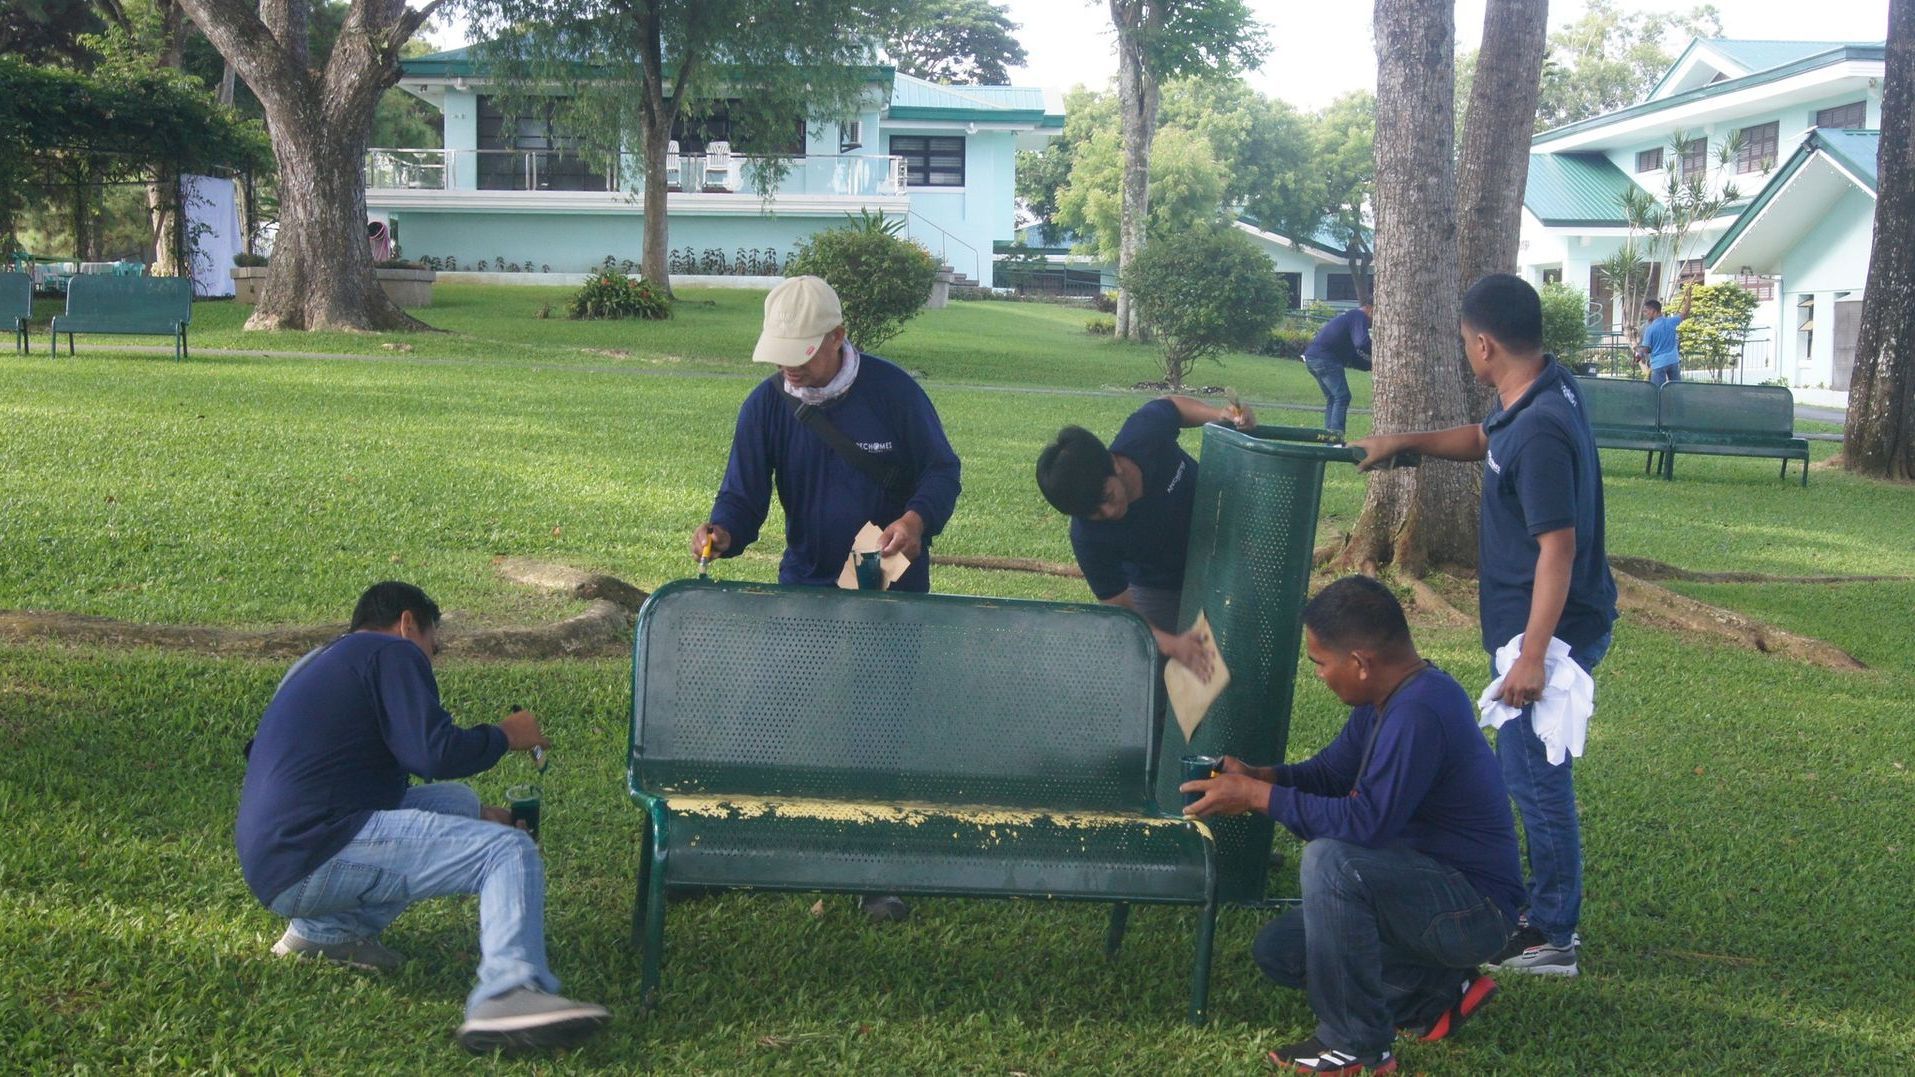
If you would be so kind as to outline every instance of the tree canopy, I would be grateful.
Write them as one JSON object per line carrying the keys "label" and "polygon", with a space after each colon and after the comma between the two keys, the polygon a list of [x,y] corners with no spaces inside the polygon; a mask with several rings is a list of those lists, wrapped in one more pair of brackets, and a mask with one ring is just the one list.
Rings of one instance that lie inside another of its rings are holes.
{"label": "tree canopy", "polygon": [[888,42],[888,50],[899,71],[938,83],[995,85],[1009,83],[1009,68],[1025,65],[1028,54],[1015,36],[1018,25],[1010,21],[1007,11],[988,0],[919,0],[906,25]]}

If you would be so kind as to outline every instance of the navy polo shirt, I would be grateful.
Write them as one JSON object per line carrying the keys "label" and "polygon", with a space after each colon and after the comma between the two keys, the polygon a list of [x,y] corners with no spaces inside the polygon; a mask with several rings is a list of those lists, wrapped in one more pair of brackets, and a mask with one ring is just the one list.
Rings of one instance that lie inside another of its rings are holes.
{"label": "navy polo shirt", "polygon": [[1162,399],[1149,402],[1132,414],[1109,445],[1109,452],[1131,459],[1142,472],[1143,494],[1128,506],[1125,516],[1112,522],[1072,518],[1071,539],[1075,556],[1094,595],[1100,600],[1112,599],[1132,586],[1180,591],[1182,587],[1198,464],[1177,442],[1183,423],[1175,404]]}
{"label": "navy polo shirt", "polygon": [[1479,599],[1483,646],[1492,652],[1526,629],[1540,548],[1536,536],[1568,527],[1575,529],[1576,547],[1566,603],[1554,634],[1573,647],[1589,645],[1608,633],[1616,615],[1616,589],[1607,560],[1604,539],[1604,505],[1599,456],[1575,379],[1558,363],[1550,359],[1516,404],[1505,409],[1497,398],[1483,424],[1489,443],[1483,476],[1479,536]]}

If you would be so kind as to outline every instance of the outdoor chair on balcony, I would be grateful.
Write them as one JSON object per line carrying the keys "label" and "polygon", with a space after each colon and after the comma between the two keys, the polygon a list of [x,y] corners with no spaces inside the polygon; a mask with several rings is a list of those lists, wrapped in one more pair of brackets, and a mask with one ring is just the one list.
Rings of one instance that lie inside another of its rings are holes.
{"label": "outdoor chair on balcony", "polygon": [[735,177],[733,161],[729,143],[725,141],[715,141],[708,144],[702,186],[703,192],[728,193],[735,188]]}
{"label": "outdoor chair on balcony", "polygon": [[668,142],[664,163],[664,180],[668,191],[682,191],[680,145],[675,139]]}

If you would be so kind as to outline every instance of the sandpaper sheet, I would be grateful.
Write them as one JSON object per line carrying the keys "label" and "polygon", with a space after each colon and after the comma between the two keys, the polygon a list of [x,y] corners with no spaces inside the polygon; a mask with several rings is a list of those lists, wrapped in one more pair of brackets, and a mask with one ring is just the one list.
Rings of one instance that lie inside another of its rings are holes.
{"label": "sandpaper sheet", "polygon": [[1211,664],[1211,676],[1207,682],[1201,680],[1185,666],[1175,660],[1165,663],[1164,678],[1170,702],[1177,721],[1187,744],[1193,739],[1195,732],[1209,708],[1229,684],[1230,674],[1223,660],[1205,614],[1200,612],[1192,628],[1200,633]]}
{"label": "sandpaper sheet", "polygon": [[[882,530],[875,523],[867,522],[854,539],[852,546],[837,582],[840,589],[859,589],[856,573],[856,564],[860,553],[878,551],[882,545]],[[911,566],[911,559],[899,553],[883,557],[880,561],[884,589],[888,589]]]}

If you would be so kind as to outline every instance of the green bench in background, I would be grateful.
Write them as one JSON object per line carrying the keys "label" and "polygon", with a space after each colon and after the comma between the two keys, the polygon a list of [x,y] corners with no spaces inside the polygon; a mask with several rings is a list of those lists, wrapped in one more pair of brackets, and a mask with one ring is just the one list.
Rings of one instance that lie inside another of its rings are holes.
{"label": "green bench in background", "polygon": [[1793,433],[1794,409],[1792,392],[1780,386],[1723,385],[1697,382],[1671,382],[1660,390],[1660,421],[1670,440],[1663,475],[1672,480],[1676,453],[1774,458],[1781,459],[1781,477],[1786,478],[1787,463],[1793,459],[1802,461],[1801,485],[1806,486],[1809,457],[1808,442]]}
{"label": "green bench in background", "polygon": [[52,354],[57,355],[58,334],[66,334],[72,355],[74,333],[169,335],[174,337],[176,359],[187,358],[187,328],[190,322],[193,294],[191,281],[185,278],[133,277],[85,274],[74,277],[68,286],[66,313],[55,317],[50,325]]}
{"label": "green bench in background", "polygon": [[5,272],[0,274],[0,318],[8,322],[15,336],[17,352],[25,352],[27,348],[27,326],[32,313],[33,287],[31,276],[25,273]]}
{"label": "green bench in background", "polygon": [[[661,977],[668,886],[1114,902],[1105,948],[1114,955],[1124,933],[1128,902],[1192,905],[1199,910],[1188,1016],[1197,1024],[1205,1018],[1217,889],[1216,851],[1208,828],[1161,808],[1152,797],[1159,720],[1157,658],[1146,623],[1127,611],[1093,605],[678,580],[653,594],[638,615],[627,786],[648,820],[633,921],[634,941],[644,946],[642,996],[654,1001]],[[1031,958],[1006,948],[1006,963]]]}
{"label": "green bench in background", "polygon": [[1659,455],[1667,457],[1670,437],[1660,424],[1658,388],[1647,381],[1579,376],[1576,383],[1585,402],[1596,445],[1603,448],[1646,451],[1644,474],[1650,474]]}

